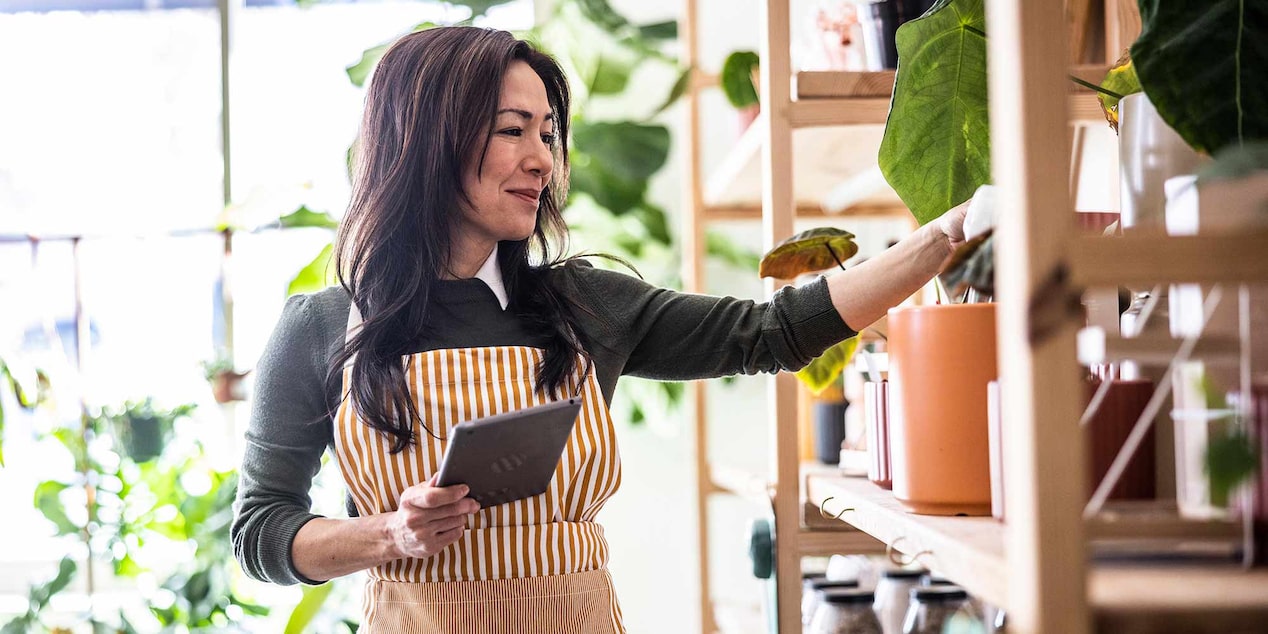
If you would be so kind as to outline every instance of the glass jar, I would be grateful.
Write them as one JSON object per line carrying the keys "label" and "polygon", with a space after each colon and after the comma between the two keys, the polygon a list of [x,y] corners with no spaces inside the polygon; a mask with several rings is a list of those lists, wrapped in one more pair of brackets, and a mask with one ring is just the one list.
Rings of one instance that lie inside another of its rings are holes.
{"label": "glass jar", "polygon": [[968,595],[963,589],[953,586],[935,585],[933,586],[918,586],[910,590],[910,603],[904,623],[903,634],[942,634],[944,626],[953,621],[965,621],[981,625],[969,603]]}
{"label": "glass jar", "polygon": [[872,591],[847,588],[834,588],[819,590],[820,600],[812,619],[809,630],[810,634],[884,634],[872,606],[876,597]]}
{"label": "glass jar", "polygon": [[883,571],[881,577],[876,586],[874,608],[885,634],[901,634],[905,617],[908,607],[911,588],[917,586],[926,571],[918,569],[889,569]]}
{"label": "glass jar", "polygon": [[816,576],[803,579],[802,614],[802,625],[809,625],[819,604],[821,591],[828,589],[850,589],[857,588],[858,584],[857,580],[830,580],[823,576]]}

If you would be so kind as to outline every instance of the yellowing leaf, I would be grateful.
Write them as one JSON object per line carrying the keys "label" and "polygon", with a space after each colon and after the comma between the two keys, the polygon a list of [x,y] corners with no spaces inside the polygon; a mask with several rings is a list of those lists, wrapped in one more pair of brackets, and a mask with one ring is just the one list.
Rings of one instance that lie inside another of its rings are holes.
{"label": "yellowing leaf", "polygon": [[774,277],[778,279],[792,279],[802,274],[838,267],[843,268],[843,263],[857,253],[859,247],[854,241],[854,234],[840,229],[825,227],[801,232],[787,239],[763,256],[759,266],[759,277]]}
{"label": "yellowing leaf", "polygon": [[1104,90],[1117,94],[1116,96],[1100,92],[1098,96],[1107,120],[1116,132],[1118,128],[1118,103],[1122,97],[1143,91],[1128,50],[1123,54],[1109,71],[1100,85]]}
{"label": "yellowing leaf", "polygon": [[860,341],[858,334],[837,344],[827,350],[804,368],[796,373],[797,378],[803,382],[816,396],[835,383],[841,373],[853,357]]}

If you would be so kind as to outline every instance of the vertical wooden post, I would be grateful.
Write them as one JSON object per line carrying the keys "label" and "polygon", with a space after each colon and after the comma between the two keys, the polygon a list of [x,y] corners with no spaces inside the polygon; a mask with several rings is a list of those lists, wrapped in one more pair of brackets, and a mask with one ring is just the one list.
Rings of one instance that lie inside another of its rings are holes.
{"label": "vertical wooden post", "polygon": [[1124,50],[1130,47],[1140,34],[1142,23],[1137,0],[1106,0],[1105,8],[1106,12],[1106,57],[1109,64],[1117,60]]}
{"label": "vertical wooden post", "polygon": [[1080,634],[1090,630],[1085,587],[1086,556],[1081,515],[1084,486],[1082,463],[1081,437],[1078,425],[1079,387],[1074,345],[1075,321],[1067,319],[1058,327],[1032,337],[1032,302],[1046,300],[1043,310],[1060,312],[1068,290],[1060,281],[1064,244],[1071,232],[1069,190],[1069,135],[1066,110],[1066,52],[1064,30],[1050,27],[1063,22],[1061,2],[1024,0],[987,0],[988,50],[993,175],[1000,192],[998,229],[998,360],[1003,404],[1002,419],[1006,421],[1005,470],[1008,515],[1006,537],[1009,573],[1008,611],[1010,632]]}
{"label": "vertical wooden post", "polygon": [[[768,250],[793,233],[795,206],[793,187],[791,107],[790,7],[787,0],[767,0],[763,4],[765,31],[761,40],[759,54],[761,60],[760,99],[762,114],[767,118],[766,137],[762,146],[761,163],[765,186],[763,190],[763,245]],[[771,378],[769,392],[771,416],[772,478],[777,490],[774,500],[776,555],[777,613],[779,632],[789,634],[801,632],[800,607],[800,560],[797,543],[800,522],[798,436],[796,423],[797,399],[795,379],[791,374],[783,373]],[[769,280],[766,287],[768,294],[784,281]]]}
{"label": "vertical wooden post", "polygon": [[[686,138],[683,173],[682,244],[682,275],[685,292],[705,293],[705,275],[704,262],[705,246],[704,207],[700,181],[700,141],[699,62],[697,24],[698,9],[696,0],[685,0],[679,26],[682,55],[681,62],[688,72],[687,87],[682,98],[685,113],[684,132]],[[717,630],[712,599],[712,588],[709,561],[710,552],[709,529],[710,524],[709,499],[714,489],[709,465],[708,432],[707,383],[696,380],[691,387],[694,429],[694,447],[696,470],[696,494],[699,607],[699,631],[703,634],[714,634]]]}

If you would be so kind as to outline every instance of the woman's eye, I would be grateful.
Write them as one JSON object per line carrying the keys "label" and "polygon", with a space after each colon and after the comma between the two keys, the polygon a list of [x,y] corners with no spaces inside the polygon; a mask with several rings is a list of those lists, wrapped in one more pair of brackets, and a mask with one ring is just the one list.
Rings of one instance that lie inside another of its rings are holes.
{"label": "woman's eye", "polygon": [[522,129],[518,128],[502,129],[501,133],[511,136],[518,137],[522,135]]}
{"label": "woman's eye", "polygon": [[556,139],[555,135],[551,134],[544,134],[541,138],[544,144],[548,146],[553,146]]}

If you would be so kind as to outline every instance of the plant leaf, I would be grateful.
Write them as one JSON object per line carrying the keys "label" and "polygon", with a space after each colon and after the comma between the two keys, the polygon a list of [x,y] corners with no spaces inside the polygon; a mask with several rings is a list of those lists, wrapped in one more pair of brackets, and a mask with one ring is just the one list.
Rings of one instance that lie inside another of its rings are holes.
{"label": "plant leaf", "polygon": [[886,179],[922,226],[972,196],[979,186],[990,181],[990,147],[987,90],[986,40],[983,0],[943,0],[919,18],[900,25],[896,35],[899,60],[891,108],[877,160]]}
{"label": "plant leaf", "polygon": [[[363,87],[365,82],[370,76],[378,62],[395,40],[369,48],[362,52],[361,59],[346,68],[347,75],[352,83],[359,87]],[[421,31],[438,26],[435,22],[424,22],[415,26],[411,32]]]}
{"label": "plant leaf", "polygon": [[628,84],[634,65],[633,61],[619,58],[611,55],[600,55],[595,64],[588,91],[592,95],[610,95],[622,93]]}
{"label": "plant leaf", "polygon": [[939,277],[950,295],[953,302],[959,302],[959,298],[963,298],[971,287],[988,296],[994,296],[993,229],[988,229],[957,248],[943,265]]}
{"label": "plant leaf", "polygon": [[334,587],[334,583],[327,583],[317,586],[308,586],[304,588],[301,600],[292,611],[285,627],[284,634],[303,634],[305,629],[321,609]]}
{"label": "plant leaf", "polygon": [[1268,2],[1240,0],[1209,0],[1202,2],[1177,2],[1173,0],[1139,0],[1143,31],[1130,50],[1140,82],[1162,119],[1195,149],[1210,154],[1230,145],[1268,137],[1268,29]]}
{"label": "plant leaf", "polygon": [[642,38],[650,40],[675,40],[678,36],[678,23],[675,19],[661,22],[638,25],[639,34]]}
{"label": "plant leaf", "polygon": [[1259,465],[1258,455],[1253,442],[1245,432],[1239,429],[1228,429],[1225,433],[1212,435],[1208,444],[1204,467],[1209,479],[1211,502],[1213,506],[1223,506],[1227,505],[1230,494],[1240,484],[1256,472]]}
{"label": "plant leaf", "polygon": [[752,72],[760,63],[757,53],[750,51],[734,51],[725,60],[720,73],[720,81],[723,92],[730,103],[737,108],[743,108],[759,103],[759,98],[752,77]]}
{"label": "plant leaf", "polygon": [[649,179],[667,162],[670,140],[669,130],[664,126],[626,121],[586,123],[578,121],[573,128],[574,144],[571,159],[572,190],[589,194],[599,205],[619,216],[646,204],[644,200]]}
{"label": "plant leaf", "polygon": [[[1130,94],[1139,93],[1142,89],[1129,51],[1125,51],[1113,67],[1109,70],[1100,87],[1124,97]],[[1102,93],[1098,93],[1098,97],[1107,120],[1116,132],[1118,129],[1118,104],[1121,97],[1116,97]]]}
{"label": "plant leaf", "polygon": [[657,116],[666,110],[685,94],[687,88],[692,76],[692,68],[687,68],[682,71],[664,100],[661,104],[649,117],[650,118]]}
{"label": "plant leaf", "polygon": [[802,274],[835,268],[856,254],[859,246],[854,242],[854,234],[837,228],[824,227],[809,230],[799,233],[785,240],[763,256],[759,266],[759,277],[774,277],[780,279],[792,279]]}
{"label": "plant leaf", "polygon": [[286,215],[279,218],[280,225],[285,228],[312,227],[317,227],[335,229],[339,223],[326,212],[315,212],[305,205]]}
{"label": "plant leaf", "polygon": [[816,395],[822,392],[834,383],[851,360],[857,349],[860,338],[858,334],[831,347],[804,368],[796,373],[796,377],[800,380]]}
{"label": "plant leaf", "polygon": [[707,254],[731,266],[747,271],[757,271],[759,267],[759,257],[757,253],[738,245],[730,238],[715,231],[710,230],[706,234],[706,250]]}
{"label": "plant leaf", "polygon": [[46,518],[55,525],[59,536],[77,533],[81,528],[70,520],[65,511],[65,507],[60,498],[60,494],[70,486],[66,484],[52,480],[42,482],[36,487],[33,497],[33,504]]}
{"label": "plant leaf", "polygon": [[311,262],[298,272],[288,285],[288,295],[293,295],[299,293],[308,293],[318,291],[334,284],[336,279],[330,266],[331,259],[333,252],[333,244],[327,244]]}

